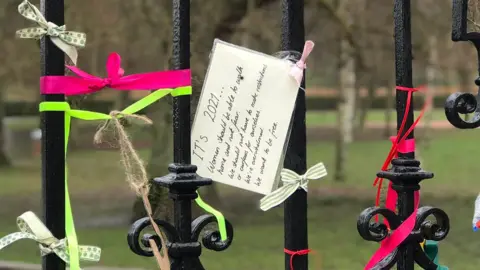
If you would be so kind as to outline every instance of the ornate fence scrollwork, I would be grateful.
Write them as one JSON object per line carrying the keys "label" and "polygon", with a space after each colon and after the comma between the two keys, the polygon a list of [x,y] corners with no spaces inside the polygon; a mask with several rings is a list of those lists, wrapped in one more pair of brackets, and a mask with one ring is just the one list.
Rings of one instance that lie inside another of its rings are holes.
{"label": "ornate fence scrollwork", "polygon": [[[414,192],[420,189],[419,183],[423,180],[433,178],[433,174],[422,170],[419,166],[420,162],[413,159],[394,159],[392,162],[392,168],[387,171],[379,172],[378,176],[389,180],[393,183],[392,188],[397,192],[399,200],[398,206],[398,214],[389,209],[381,207],[371,207],[364,210],[360,215],[357,222],[357,229],[361,237],[367,241],[382,242],[396,230],[408,216],[400,213],[406,213],[404,208],[413,205],[411,201],[414,197]],[[415,220],[415,225],[412,231],[401,244],[400,246],[376,265],[373,269],[391,269],[400,259],[404,260],[405,247],[409,246],[413,253],[413,258],[416,263],[424,269],[430,269],[434,270],[440,267],[431,260],[421,247],[421,243],[425,240],[441,241],[448,235],[450,228],[449,217],[443,210],[428,206],[418,208]],[[381,217],[376,221],[371,222],[377,214]],[[413,261],[409,262],[403,262],[403,265],[413,265]],[[390,229],[383,222],[382,217],[387,221]],[[411,269],[409,268],[398,268],[401,269]]]}
{"label": "ornate fence scrollwork", "polygon": [[[207,227],[210,225],[216,225],[217,221],[215,216],[208,214],[197,217],[192,223],[191,210],[192,201],[198,196],[196,192],[199,187],[211,184],[212,180],[198,176],[196,173],[197,167],[193,165],[177,164],[171,164],[169,167],[170,175],[154,179],[155,183],[169,189],[169,197],[174,200],[174,225],[159,219],[154,220],[166,237],[166,241],[172,269],[185,269],[200,270],[204,269],[200,261],[201,249],[200,238],[204,247],[210,250],[217,251],[222,251],[227,249],[231,244],[233,240],[233,225],[227,220],[225,220],[227,235],[227,239],[222,241],[218,229],[211,230]],[[138,255],[149,257],[153,256],[149,241],[152,238],[160,251],[162,249],[161,242],[157,235],[145,232],[151,225],[149,218],[145,217],[134,222],[127,236],[128,245],[133,252]]]}
{"label": "ornate fence scrollwork", "polygon": [[[477,61],[480,69],[480,28],[475,21],[478,16],[480,20],[480,3],[476,0],[453,0],[452,19],[453,19],[452,28],[452,40],[455,42],[471,42],[475,47],[477,51]],[[454,93],[449,96],[445,103],[445,113],[448,120],[454,127],[461,129],[472,129],[480,127],[480,109],[478,105],[480,100],[480,74],[479,72],[479,77],[475,79],[474,83],[479,87],[479,91],[477,96],[470,93],[460,92]],[[461,115],[472,114],[470,113],[475,113],[467,120],[461,117]]]}

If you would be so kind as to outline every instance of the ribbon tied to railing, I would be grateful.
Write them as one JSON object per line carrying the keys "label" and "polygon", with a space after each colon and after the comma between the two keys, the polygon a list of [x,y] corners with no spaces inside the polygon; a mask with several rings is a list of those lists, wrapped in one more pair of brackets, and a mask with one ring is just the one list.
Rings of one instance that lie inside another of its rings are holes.
{"label": "ribbon tied to railing", "polygon": [[32,39],[39,39],[46,35],[50,37],[51,41],[70,58],[74,65],[76,65],[78,56],[77,48],[83,48],[86,43],[86,34],[81,32],[67,31],[65,25],[59,26],[52,22],[48,22],[37,8],[26,0],[24,0],[18,7],[18,12],[27,19],[37,23],[38,27],[25,28],[17,31],[15,35],[19,38]]}
{"label": "ribbon tied to railing", "polygon": [[296,190],[300,188],[308,192],[308,187],[307,187],[309,180],[317,180],[327,175],[326,169],[323,163],[318,163],[309,169],[308,169],[306,173],[302,175],[300,175],[293,171],[288,169],[282,169],[281,174],[281,179],[283,186],[277,189],[260,200],[260,210],[266,211],[280,204],[293,194]]}
{"label": "ribbon tied to railing", "polygon": [[[422,91],[424,87],[413,88],[400,86],[396,86],[396,90],[402,91],[406,91],[408,94],[406,102],[406,109],[401,122],[397,135],[390,138],[392,142],[392,146],[388,155],[383,164],[381,170],[386,171],[394,158],[398,157],[398,153],[410,153],[415,151],[415,139],[407,139],[408,135],[412,132],[423,116],[427,107],[431,104],[431,98],[427,99],[419,115],[412,125],[404,132],[408,114],[411,109],[412,92]],[[412,214],[402,222],[402,224],[391,233],[386,239],[381,242],[381,246],[372,256],[364,269],[368,270],[372,269],[376,265],[395,250],[408,237],[415,227],[417,211],[419,206],[420,196],[420,191],[414,191],[414,210]],[[392,184],[390,181],[388,188],[386,199],[386,208],[396,213],[397,193],[392,189]],[[380,197],[383,178],[375,177],[374,186],[378,185],[376,200],[376,206],[380,206]],[[435,243],[429,243],[429,248],[437,244]],[[388,222],[385,219],[384,223],[388,226]],[[378,216],[376,216],[376,220],[378,223]]]}
{"label": "ribbon tied to railing", "polygon": [[[20,231],[18,232],[12,233],[0,239],[0,250],[19,240],[26,239],[30,239],[36,241],[39,245],[42,257],[49,254],[54,253],[69,265],[70,261],[70,258],[66,239],[57,239],[34,213],[29,210],[17,218],[17,225]],[[96,262],[100,261],[101,251],[100,247],[91,246],[79,246],[79,259],[83,261],[91,261]]]}
{"label": "ribbon tied to railing", "polygon": [[40,89],[42,94],[63,94],[67,96],[89,94],[96,92],[108,87],[117,90],[152,90],[191,86],[191,73],[190,69],[181,70],[161,71],[135,74],[124,76],[124,71],[121,67],[121,56],[117,53],[111,53],[108,57],[106,65],[107,78],[101,78],[90,74],[82,70],[75,66],[68,66],[66,67],[78,76],[45,76],[40,78]]}
{"label": "ribbon tied to railing", "polygon": [[293,77],[297,82],[300,87],[301,82],[302,82],[304,70],[306,69],[306,61],[308,57],[313,50],[314,46],[314,42],[309,40],[305,42],[304,49],[300,59],[293,65],[289,73],[289,75]]}

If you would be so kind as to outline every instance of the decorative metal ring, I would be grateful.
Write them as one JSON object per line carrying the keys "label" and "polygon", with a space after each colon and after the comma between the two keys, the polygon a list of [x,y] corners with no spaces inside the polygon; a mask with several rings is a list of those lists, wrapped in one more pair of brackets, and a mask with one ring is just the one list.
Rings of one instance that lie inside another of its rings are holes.
{"label": "decorative metal ring", "polygon": [[[416,220],[416,224],[415,228],[416,230],[420,229],[420,232],[425,239],[429,240],[440,241],[444,239],[448,235],[450,228],[450,224],[448,215],[441,209],[428,206],[425,206],[418,209]],[[432,215],[435,219],[434,221],[428,220],[426,219]]]}
{"label": "decorative metal ring", "polygon": [[[141,256],[152,257],[153,253],[149,246],[148,239],[154,238],[160,250],[162,248],[161,243],[157,240],[158,236],[142,232],[148,227],[151,226],[150,218],[146,217],[141,219],[140,219],[133,223],[127,235],[127,241],[130,248],[134,253]],[[157,219],[154,219],[155,222],[166,236],[168,241],[167,246],[170,243],[176,242],[179,238],[177,233],[175,229],[172,225],[165,221]]]}
{"label": "decorative metal ring", "polygon": [[[227,239],[224,241],[221,240],[220,233],[217,228],[215,231],[205,230],[202,238],[202,242],[204,247],[210,250],[218,251],[222,251],[228,248],[231,244],[233,240],[233,226],[229,221],[225,219],[226,228],[227,234]],[[209,214],[205,214],[195,219],[192,223],[192,240],[198,240],[201,234],[205,227],[211,223],[216,223],[217,221],[215,216]]]}
{"label": "decorative metal ring", "polygon": [[398,216],[392,211],[386,208],[374,207],[369,207],[362,212],[359,216],[357,222],[357,229],[361,237],[368,241],[380,242],[385,239],[388,235],[388,230],[387,225],[376,222],[371,223],[371,219],[378,215],[383,216],[388,222],[391,228],[395,229],[400,226],[401,222]]}
{"label": "decorative metal ring", "polygon": [[[480,109],[478,106],[478,100],[474,95],[470,93],[465,93],[459,92],[450,95],[447,99],[445,103],[445,112],[447,119],[451,124],[457,128],[462,129],[472,129],[480,127]],[[459,114],[465,114],[472,113],[475,112],[473,118],[467,121],[461,118]]]}

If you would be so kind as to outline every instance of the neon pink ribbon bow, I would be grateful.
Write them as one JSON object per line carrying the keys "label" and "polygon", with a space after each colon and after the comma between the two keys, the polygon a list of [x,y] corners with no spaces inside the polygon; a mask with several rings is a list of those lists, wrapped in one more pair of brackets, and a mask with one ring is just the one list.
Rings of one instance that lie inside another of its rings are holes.
{"label": "neon pink ribbon bow", "polygon": [[124,76],[124,71],[121,67],[121,56],[117,53],[111,53],[108,58],[106,65],[107,74],[107,78],[100,78],[87,73],[74,66],[66,66],[79,77],[69,76],[44,76],[40,78],[40,90],[42,94],[63,94],[67,96],[76,95],[88,94],[96,92],[108,87],[117,90],[151,90],[182,87],[191,85],[191,73],[190,69],[181,70],[163,71],[135,74]]}
{"label": "neon pink ribbon bow", "polygon": [[298,85],[300,85],[302,81],[303,77],[303,72],[306,68],[306,61],[308,57],[313,50],[314,46],[314,42],[309,40],[305,43],[303,52],[299,61],[297,61],[290,71],[289,75],[291,76],[297,81]]}

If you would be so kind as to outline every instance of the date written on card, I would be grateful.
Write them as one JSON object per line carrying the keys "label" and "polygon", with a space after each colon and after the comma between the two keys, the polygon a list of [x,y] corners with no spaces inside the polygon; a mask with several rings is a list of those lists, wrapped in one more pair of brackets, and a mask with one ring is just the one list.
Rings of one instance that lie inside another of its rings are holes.
{"label": "date written on card", "polygon": [[198,175],[210,178],[215,181],[266,195],[278,187],[279,172],[283,165],[283,156],[286,146],[291,118],[298,90],[298,86],[295,80],[288,75],[293,64],[287,61],[224,42],[219,40],[215,40],[208,69],[203,87],[192,130],[192,163],[198,166]]}

